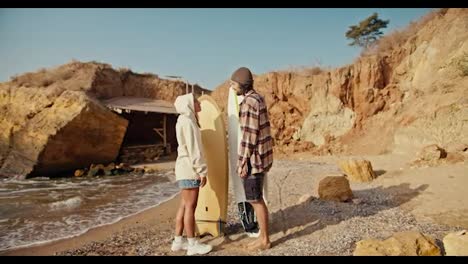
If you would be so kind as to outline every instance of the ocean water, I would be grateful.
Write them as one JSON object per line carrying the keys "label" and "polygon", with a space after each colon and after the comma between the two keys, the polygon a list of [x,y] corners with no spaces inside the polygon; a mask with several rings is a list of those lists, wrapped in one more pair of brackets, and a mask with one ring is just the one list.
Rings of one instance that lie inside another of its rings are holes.
{"label": "ocean water", "polygon": [[171,181],[172,171],[141,175],[133,174],[92,178],[69,178],[51,179],[44,177],[22,180],[0,179],[0,251],[28,246],[83,234],[91,228],[114,223],[124,218],[155,206],[174,197],[179,191],[175,182]]}

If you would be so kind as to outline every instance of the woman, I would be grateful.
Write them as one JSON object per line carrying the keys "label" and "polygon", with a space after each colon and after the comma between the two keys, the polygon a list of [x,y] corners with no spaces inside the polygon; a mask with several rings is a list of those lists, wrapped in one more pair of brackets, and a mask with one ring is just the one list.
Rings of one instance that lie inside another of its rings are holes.
{"label": "woman", "polygon": [[[212,246],[201,243],[194,237],[195,225],[195,211],[197,204],[199,189],[206,184],[207,166],[203,156],[200,129],[198,123],[197,113],[201,110],[199,101],[194,98],[192,93],[178,96],[174,104],[179,115],[176,126],[176,135],[178,143],[178,155],[175,166],[175,173],[179,188],[181,189],[181,202],[177,213],[176,220],[175,237],[171,249],[172,251],[187,250],[187,255],[206,254],[212,250]],[[187,236],[187,241],[184,241],[182,236],[184,229]]]}

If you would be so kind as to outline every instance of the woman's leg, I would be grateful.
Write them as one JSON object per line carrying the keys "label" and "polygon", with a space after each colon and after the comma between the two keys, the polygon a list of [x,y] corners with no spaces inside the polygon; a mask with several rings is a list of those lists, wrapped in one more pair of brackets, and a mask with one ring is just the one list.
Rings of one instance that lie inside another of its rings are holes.
{"label": "woman's leg", "polygon": [[182,236],[184,228],[184,219],[185,205],[183,197],[181,197],[181,199],[178,211],[177,212],[176,219],[175,236]]}
{"label": "woman's leg", "polygon": [[184,202],[184,218],[183,216],[184,223],[184,227],[187,237],[188,242],[187,251],[187,255],[204,254],[208,253],[212,250],[212,246],[207,244],[200,243],[195,237],[195,210],[196,210],[199,191],[198,187],[194,188],[182,190],[182,195]]}
{"label": "woman's leg", "polygon": [[183,220],[184,228],[188,239],[189,238],[194,238],[195,234],[195,218],[194,216],[198,198],[199,188],[194,188],[190,189],[183,189],[182,192],[182,196],[184,203],[184,215]]}

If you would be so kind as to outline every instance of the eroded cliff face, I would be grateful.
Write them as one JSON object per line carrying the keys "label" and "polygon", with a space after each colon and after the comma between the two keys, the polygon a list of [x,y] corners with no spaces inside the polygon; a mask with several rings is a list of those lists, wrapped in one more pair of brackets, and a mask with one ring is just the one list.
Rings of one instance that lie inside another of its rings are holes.
{"label": "eroded cliff face", "polygon": [[[419,24],[415,34],[408,35],[400,44],[383,51],[370,52],[357,59],[353,64],[327,71],[309,70],[290,72],[272,72],[255,76],[255,89],[264,96],[268,105],[276,147],[281,152],[308,150],[320,154],[331,153],[368,154],[379,154],[392,151],[416,151],[420,147],[428,143],[449,144],[454,141],[466,143],[467,129],[466,100],[468,93],[468,79],[463,70],[468,60],[468,9],[449,9],[435,12],[430,15],[430,19]],[[213,96],[224,110],[226,104],[228,87],[226,81],[214,91]],[[436,121],[436,127],[421,125],[432,121],[429,118],[436,113],[449,113],[451,122]],[[449,131],[450,136],[438,136],[442,131]],[[457,110],[453,112],[442,110],[449,106]],[[381,41],[389,41],[390,36]]]}
{"label": "eroded cliff face", "polygon": [[[116,159],[129,122],[112,112],[102,105],[101,100],[122,96],[130,96],[160,99],[173,102],[177,96],[185,93],[186,87],[184,82],[161,79],[153,74],[138,74],[125,70],[115,70],[106,64],[74,62],[54,68],[25,74],[13,78],[10,82],[0,83],[0,175],[9,177],[16,176],[23,178],[29,175],[51,175],[88,166],[92,163],[108,163]],[[197,95],[207,91],[197,85],[194,89]]]}
{"label": "eroded cliff face", "polygon": [[2,113],[0,120],[0,175],[10,177],[16,176],[23,178],[35,171],[36,174],[49,176],[77,168],[86,166],[92,163],[107,163],[112,161],[117,157],[126,129],[128,121],[111,112],[94,99],[81,92],[55,89],[21,88],[0,88],[0,106]]}

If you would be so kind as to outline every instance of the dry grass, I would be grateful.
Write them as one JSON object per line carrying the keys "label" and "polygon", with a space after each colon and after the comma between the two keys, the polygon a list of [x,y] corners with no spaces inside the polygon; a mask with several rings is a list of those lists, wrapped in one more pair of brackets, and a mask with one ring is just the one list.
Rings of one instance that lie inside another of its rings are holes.
{"label": "dry grass", "polygon": [[435,10],[425,15],[416,21],[411,22],[408,26],[402,29],[393,30],[393,31],[387,34],[380,39],[373,45],[367,49],[363,50],[361,56],[379,55],[383,55],[387,54],[391,52],[395,49],[400,47],[412,38],[416,37],[417,32],[423,28],[428,22],[438,17],[443,16],[447,12],[448,8],[444,8]]}
{"label": "dry grass", "polygon": [[316,67],[308,68],[304,68],[303,70],[306,74],[311,75],[316,75],[321,73],[325,71],[325,70],[319,67],[315,66]]}
{"label": "dry grass", "polygon": [[309,76],[318,75],[323,73],[329,71],[329,69],[319,66],[291,66],[284,70],[280,70],[276,72],[283,72],[292,73],[300,75]]}
{"label": "dry grass", "polygon": [[120,67],[116,70],[120,73],[123,74],[127,74],[136,76],[145,77],[158,78],[159,80],[159,75],[153,73],[147,72],[141,73],[137,73],[133,71],[128,67]]}
{"label": "dry grass", "polygon": [[128,72],[132,72],[130,68],[126,67],[119,67],[117,70],[122,73]]}
{"label": "dry grass", "polygon": [[60,66],[47,69],[45,68],[41,68],[35,72],[30,72],[19,75],[11,76],[10,81],[17,86],[32,87],[47,87],[55,83],[60,83],[69,80],[73,78],[81,78],[79,72],[86,72],[94,68],[108,68],[112,69],[112,66],[110,64],[100,63],[95,61],[87,62],[81,62],[74,59],[68,63]]}
{"label": "dry grass", "polygon": [[59,68],[55,69],[48,70],[42,67],[39,71],[26,73],[18,76],[12,76],[11,81],[19,86],[32,87],[47,87],[56,82],[60,81],[64,81],[69,79],[73,77],[73,72],[71,71]]}

